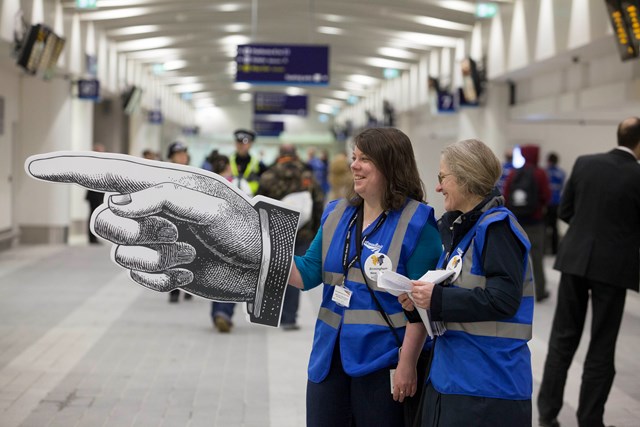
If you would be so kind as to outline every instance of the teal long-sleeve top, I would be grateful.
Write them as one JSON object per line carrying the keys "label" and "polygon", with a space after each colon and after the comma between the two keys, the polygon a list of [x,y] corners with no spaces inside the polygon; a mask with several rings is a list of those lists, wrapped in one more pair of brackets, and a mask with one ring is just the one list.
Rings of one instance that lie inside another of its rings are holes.
{"label": "teal long-sleeve top", "polygon": [[[427,223],[423,228],[417,245],[414,251],[407,260],[407,277],[413,280],[417,280],[429,270],[435,269],[442,252],[442,245],[441,238],[437,229],[434,224]],[[299,271],[303,281],[304,286],[304,290],[309,290],[314,288],[322,283],[322,229],[321,227],[304,256],[295,256],[294,261],[296,266]]]}

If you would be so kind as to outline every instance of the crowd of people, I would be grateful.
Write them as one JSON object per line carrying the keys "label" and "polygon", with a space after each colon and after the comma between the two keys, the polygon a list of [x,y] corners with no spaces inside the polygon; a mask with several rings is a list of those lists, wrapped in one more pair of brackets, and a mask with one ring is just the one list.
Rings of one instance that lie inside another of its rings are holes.
{"label": "crowd of people", "polygon": [[[280,324],[287,330],[297,330],[296,316],[300,292],[322,285],[322,301],[316,324],[309,363],[307,393],[307,426],[532,426],[533,377],[528,343],[532,337],[534,305],[549,298],[542,262],[546,244],[557,257],[554,267],[562,273],[543,377],[538,398],[539,425],[557,427],[568,370],[582,335],[589,298],[593,308],[591,339],[585,362],[577,416],[579,427],[603,426],[604,408],[615,374],[615,345],[623,313],[627,288],[638,291],[640,273],[640,118],[630,117],[618,124],[617,147],[607,153],[579,157],[567,179],[556,153],[548,153],[546,169],[539,166],[540,147],[525,144],[510,152],[504,165],[485,143],[472,138],[447,145],[441,153],[435,191],[443,195],[445,212],[438,220],[428,203],[409,136],[392,127],[366,129],[354,136],[351,155],[337,154],[330,160],[310,152],[310,163],[301,161],[294,146],[282,144],[276,162],[268,167],[250,153],[257,134],[243,128],[234,133],[236,152],[227,157],[214,150],[202,166],[223,177],[249,195],[264,195],[284,202],[294,194],[308,193],[308,208],[302,207],[288,289],[284,301]],[[380,277],[390,270],[411,279],[411,290],[396,297],[380,287]],[[233,302],[212,302],[212,323],[222,333],[232,329]],[[178,142],[169,146],[168,161],[188,164],[188,148]],[[430,270],[451,270],[449,278],[439,284],[421,278]],[[417,311],[426,309],[432,321],[443,325],[434,333]],[[428,372],[418,372],[418,360],[426,355],[429,361]],[[569,225],[564,237],[557,231],[558,218]]]}

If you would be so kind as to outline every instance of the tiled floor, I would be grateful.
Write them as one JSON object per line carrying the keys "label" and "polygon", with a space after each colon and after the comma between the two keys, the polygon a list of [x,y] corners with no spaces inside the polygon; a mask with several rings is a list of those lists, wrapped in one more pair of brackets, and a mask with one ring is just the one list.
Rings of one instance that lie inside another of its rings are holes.
{"label": "tiled floor", "polygon": [[[131,282],[121,270],[111,263],[107,246],[23,246],[0,254],[0,427],[21,426],[270,426],[305,426],[306,365],[311,347],[313,326],[320,296],[318,289],[302,295],[299,317],[302,330],[288,331],[251,325],[245,321],[241,306],[236,307],[235,326],[231,334],[221,335],[212,328],[209,317],[209,302],[198,298],[170,305],[166,295],[153,292]],[[630,291],[617,350],[617,375],[605,415],[606,423],[618,426],[638,426],[640,418],[640,349],[640,297]],[[530,344],[534,367],[534,399],[541,375],[554,305],[554,292],[550,299],[537,307],[533,339]],[[574,415],[585,348],[584,342],[577,354],[565,395],[566,403],[560,418],[563,426],[576,426]],[[559,274],[547,267],[549,288],[555,291]]]}

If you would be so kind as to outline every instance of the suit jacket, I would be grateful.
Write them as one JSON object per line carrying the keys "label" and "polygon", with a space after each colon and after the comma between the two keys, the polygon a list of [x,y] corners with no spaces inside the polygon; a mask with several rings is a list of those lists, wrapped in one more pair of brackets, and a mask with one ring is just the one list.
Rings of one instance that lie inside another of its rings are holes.
{"label": "suit jacket", "polygon": [[568,232],[561,242],[554,267],[557,270],[614,286],[638,291],[640,282],[640,166],[635,158],[629,153],[617,148],[607,153],[578,157],[564,191],[559,208],[558,217],[569,224]]}

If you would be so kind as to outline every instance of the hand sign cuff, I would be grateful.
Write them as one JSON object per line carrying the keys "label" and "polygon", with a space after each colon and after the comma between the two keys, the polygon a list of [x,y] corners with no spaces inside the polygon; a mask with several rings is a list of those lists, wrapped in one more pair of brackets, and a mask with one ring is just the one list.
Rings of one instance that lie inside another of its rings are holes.
{"label": "hand sign cuff", "polygon": [[278,326],[280,313],[291,267],[293,250],[297,228],[299,213],[279,206],[260,201],[254,207],[259,212],[262,240],[262,261],[261,271],[257,286],[255,299],[253,303],[247,303],[247,310],[252,322],[272,326]]}

